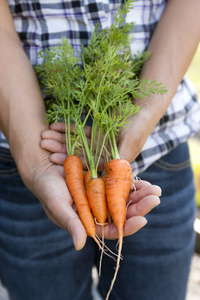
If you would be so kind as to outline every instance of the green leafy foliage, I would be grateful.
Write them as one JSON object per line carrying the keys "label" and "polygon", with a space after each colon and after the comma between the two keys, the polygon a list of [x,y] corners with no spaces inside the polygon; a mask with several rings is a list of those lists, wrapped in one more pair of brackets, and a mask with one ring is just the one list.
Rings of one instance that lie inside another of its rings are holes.
{"label": "green leafy foliage", "polygon": [[[85,83],[82,78],[83,74],[83,69],[77,64],[81,59],[74,56],[74,51],[67,39],[63,38],[61,44],[52,48],[51,50],[40,51],[38,56],[43,59],[43,63],[35,66],[35,71],[37,76],[43,93],[43,95],[50,97],[47,108],[46,118],[50,123],[62,121],[65,122],[66,128],[66,146],[69,154],[73,154],[75,150],[80,149],[80,144],[75,131],[71,135],[70,128],[71,122],[76,123],[76,120],[82,113],[85,103],[84,95]],[[77,101],[78,98],[81,101]]]}
{"label": "green leafy foliage", "polygon": [[[123,8],[119,8],[114,18],[114,21],[111,27],[99,31],[97,24],[92,35],[88,47],[83,47],[79,58],[75,58],[73,50],[67,39],[63,38],[62,43],[50,50],[40,51],[39,56],[43,61],[42,65],[37,65],[35,69],[42,90],[45,96],[51,97],[47,111],[47,119],[52,122],[64,121],[66,126],[66,142],[68,154],[72,153],[78,149],[83,145],[82,149],[89,162],[89,169],[94,169],[97,171],[98,163],[104,147],[109,141],[112,155],[113,158],[118,156],[115,138],[120,128],[125,127],[129,117],[138,112],[141,109],[132,103],[133,98],[144,98],[153,94],[163,94],[167,92],[166,88],[155,81],[139,80],[140,71],[145,61],[152,55],[146,51],[132,55],[130,47],[130,42],[129,37],[135,23],[125,23],[125,14],[132,10],[133,0],[125,1]],[[90,147],[83,129],[89,114],[93,117],[93,122]],[[70,124],[72,120],[75,125],[73,136],[70,132]],[[81,115],[85,108],[88,113],[85,120],[82,120]],[[96,152],[95,143],[96,137],[98,140],[97,144],[102,146]]]}

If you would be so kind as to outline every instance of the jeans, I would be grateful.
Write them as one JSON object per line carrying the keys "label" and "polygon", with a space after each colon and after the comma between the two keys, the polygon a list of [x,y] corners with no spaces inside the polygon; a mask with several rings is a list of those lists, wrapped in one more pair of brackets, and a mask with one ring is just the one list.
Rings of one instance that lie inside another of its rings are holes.
{"label": "jeans", "polygon": [[[53,224],[46,216],[40,203],[23,184],[19,176],[15,165],[8,151],[0,148],[0,278],[8,290],[12,300],[92,300],[91,289],[92,282],[91,271],[94,265],[98,267],[100,252],[98,248],[91,238],[87,239],[86,246],[80,251],[75,251],[71,238],[67,232]],[[155,163],[144,172],[139,174],[140,178],[158,185],[162,188],[161,204],[146,215],[148,221],[147,225],[135,234],[124,239],[122,253],[123,257],[115,284],[110,296],[110,300],[184,300],[185,296],[191,259],[194,250],[195,236],[193,229],[193,223],[196,211],[194,196],[193,176],[190,164],[188,146],[184,143]],[[104,300],[114,273],[115,261],[104,254],[102,266],[102,271],[98,287],[99,292]],[[106,241],[107,246],[116,252],[116,240],[114,241]]]}

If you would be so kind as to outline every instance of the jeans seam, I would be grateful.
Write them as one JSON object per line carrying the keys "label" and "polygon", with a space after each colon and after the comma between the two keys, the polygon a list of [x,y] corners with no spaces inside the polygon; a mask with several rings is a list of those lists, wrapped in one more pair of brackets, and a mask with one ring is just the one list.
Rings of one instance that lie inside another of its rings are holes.
{"label": "jeans seam", "polygon": [[13,169],[5,170],[0,170],[0,177],[5,177],[14,176],[18,175],[18,171],[17,168],[11,168]]}
{"label": "jeans seam", "polygon": [[17,170],[17,168],[12,168],[14,169],[4,170],[0,170],[0,173],[10,173]]}
{"label": "jeans seam", "polygon": [[0,156],[0,161],[7,162],[14,162],[12,158],[9,158],[9,156]]}

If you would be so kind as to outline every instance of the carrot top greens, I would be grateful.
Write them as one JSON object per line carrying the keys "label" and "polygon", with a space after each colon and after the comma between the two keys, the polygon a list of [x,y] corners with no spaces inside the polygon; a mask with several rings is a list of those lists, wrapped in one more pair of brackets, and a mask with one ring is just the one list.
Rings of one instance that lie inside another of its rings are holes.
{"label": "carrot top greens", "polygon": [[[88,47],[82,46],[82,50],[79,58],[74,56],[74,51],[66,38],[63,38],[61,44],[52,48],[39,52],[39,57],[43,59],[43,63],[34,67],[37,75],[44,95],[52,97],[48,104],[46,117],[49,122],[56,122],[61,121],[65,122],[66,132],[66,146],[68,155],[83,151],[88,168],[91,172],[93,178],[97,177],[97,170],[100,158],[105,149],[109,149],[112,158],[118,158],[119,156],[115,138],[121,127],[125,127],[128,122],[128,118],[140,110],[137,104],[133,104],[133,98],[140,99],[155,93],[161,95],[167,92],[166,88],[160,83],[146,79],[140,80],[139,76],[142,65],[149,58],[150,53],[146,51],[132,55],[130,47],[130,33],[134,26],[134,23],[125,23],[125,14],[132,10],[133,0],[125,1],[123,8],[119,8],[114,17],[114,21],[111,27],[99,31],[97,24],[91,37]],[[89,146],[87,140],[84,130],[84,127],[90,114],[92,118],[93,122],[91,134],[91,142]],[[86,118],[82,120],[81,115],[86,109],[87,113]],[[72,121],[75,127],[72,134],[70,130]]]}

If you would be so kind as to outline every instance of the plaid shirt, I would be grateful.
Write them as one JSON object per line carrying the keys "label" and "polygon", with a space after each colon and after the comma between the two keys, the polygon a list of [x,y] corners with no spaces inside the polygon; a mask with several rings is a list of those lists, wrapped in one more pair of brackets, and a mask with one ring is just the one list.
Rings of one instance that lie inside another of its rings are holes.
{"label": "plaid shirt", "polygon": [[[60,42],[62,36],[67,37],[75,50],[75,53],[81,49],[81,44],[86,46],[96,23],[99,22],[100,29],[110,26],[113,20],[113,16],[119,5],[123,5],[123,0],[70,0],[61,1],[57,0],[7,0],[13,17],[16,28],[22,42],[25,51],[32,65],[39,63],[37,56],[38,51],[47,47],[52,47]],[[193,87],[186,77],[184,78],[178,88],[177,92],[168,109],[146,142],[141,153],[132,164],[135,174],[142,172],[149,166],[179,144],[184,142],[200,128],[200,110],[195,92]],[[132,53],[144,50],[147,46],[156,25],[165,7],[166,0],[136,0],[132,11],[126,17],[127,22],[135,21],[135,25],[130,37],[135,39],[131,43]],[[0,131],[0,146],[5,147],[9,147],[2,133]]]}

